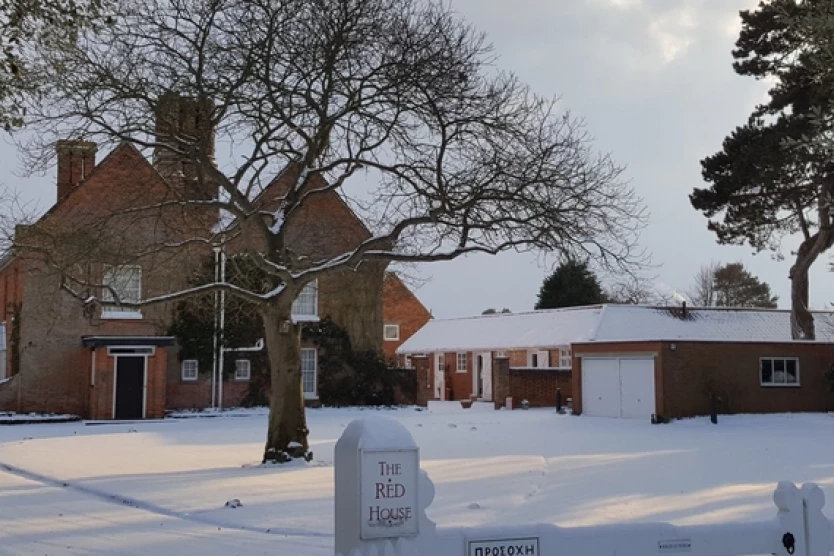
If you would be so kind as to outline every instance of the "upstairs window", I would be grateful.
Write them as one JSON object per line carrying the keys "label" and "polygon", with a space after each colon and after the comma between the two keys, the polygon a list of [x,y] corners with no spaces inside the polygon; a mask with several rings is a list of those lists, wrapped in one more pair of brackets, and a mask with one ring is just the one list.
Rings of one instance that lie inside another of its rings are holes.
{"label": "upstairs window", "polygon": [[400,337],[400,332],[398,324],[384,324],[384,341],[398,341]]}
{"label": "upstairs window", "polygon": [[[102,300],[106,302],[114,302],[118,301],[134,303],[142,301],[142,270],[140,266],[132,265],[122,266],[105,266],[102,281],[103,287]],[[103,306],[102,311],[102,318],[120,318],[133,319],[142,318],[140,310],[135,308],[112,306]]]}
{"label": "upstairs window", "polygon": [[298,320],[299,316],[302,320],[306,317],[318,317],[318,295],[317,280],[314,280],[305,285],[294,302],[292,308],[292,315]]}

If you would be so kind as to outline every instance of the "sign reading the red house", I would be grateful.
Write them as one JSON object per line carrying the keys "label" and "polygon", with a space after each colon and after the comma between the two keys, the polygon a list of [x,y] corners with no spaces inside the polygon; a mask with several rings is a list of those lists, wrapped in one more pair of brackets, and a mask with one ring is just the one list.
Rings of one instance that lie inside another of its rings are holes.
{"label": "sign reading the red house", "polygon": [[417,494],[419,469],[417,449],[394,451],[363,451],[361,458],[361,539],[392,538],[415,535],[419,532],[417,512]]}

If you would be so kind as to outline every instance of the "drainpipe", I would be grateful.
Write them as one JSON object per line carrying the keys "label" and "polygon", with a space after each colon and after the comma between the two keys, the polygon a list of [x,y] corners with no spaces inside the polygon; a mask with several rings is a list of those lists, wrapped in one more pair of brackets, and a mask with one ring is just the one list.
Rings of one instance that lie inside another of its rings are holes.
{"label": "drainpipe", "polygon": [[[219,345],[218,376],[218,409],[223,409],[223,385],[224,381],[223,377],[224,365],[223,334],[225,323],[225,291],[220,291],[220,306],[219,329],[218,339]],[[219,254],[220,264],[220,281],[225,284],[225,271],[226,259],[225,252],[221,250]],[[214,354],[217,356],[217,349]]]}
{"label": "drainpipe", "polygon": [[[217,355],[218,351],[218,318],[217,314],[218,302],[218,294],[215,290],[213,304],[213,351],[212,370],[211,387],[211,400],[210,402],[211,408],[215,408],[216,392],[216,380],[218,361]],[[219,274],[219,261],[220,247],[214,247],[214,282],[217,283]]]}

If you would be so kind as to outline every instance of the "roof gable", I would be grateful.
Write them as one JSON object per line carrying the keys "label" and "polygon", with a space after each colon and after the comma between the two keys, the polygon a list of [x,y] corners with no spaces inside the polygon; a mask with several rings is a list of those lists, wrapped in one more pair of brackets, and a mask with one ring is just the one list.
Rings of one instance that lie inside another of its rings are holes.
{"label": "roof gable", "polygon": [[87,216],[104,216],[127,206],[135,206],[147,204],[149,199],[164,196],[169,188],[165,180],[135,146],[124,141],[98,163],[88,175],[62,199],[41,217],[40,221],[44,221],[57,217],[70,217],[75,214],[82,213]]}

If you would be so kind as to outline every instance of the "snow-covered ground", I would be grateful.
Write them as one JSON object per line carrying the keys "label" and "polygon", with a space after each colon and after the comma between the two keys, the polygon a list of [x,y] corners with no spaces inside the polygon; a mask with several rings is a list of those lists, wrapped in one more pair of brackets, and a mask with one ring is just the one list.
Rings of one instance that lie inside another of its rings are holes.
{"label": "snow-covered ground", "polygon": [[[344,427],[353,419],[376,413],[399,420],[411,431],[420,447],[423,465],[436,484],[437,495],[428,515],[440,525],[476,525],[551,522],[566,526],[624,522],[670,521],[680,525],[769,518],[775,513],[771,495],[778,480],[818,482],[834,501],[834,415],[724,416],[716,427],[703,418],[652,427],[649,423],[556,415],[552,410],[508,411],[459,410],[441,406],[430,411],[330,409],[308,411],[314,464],[286,466],[257,466],[267,425],[264,411],[240,412],[214,418],[165,420],[160,422],[88,426],[82,423],[0,427],[0,554],[244,555],[279,554],[314,556],[333,554],[333,448]],[[224,507],[231,499],[240,499],[242,507]]]}

